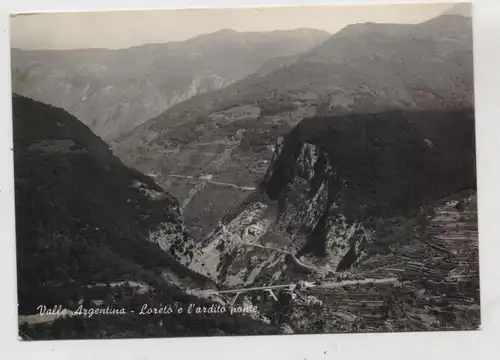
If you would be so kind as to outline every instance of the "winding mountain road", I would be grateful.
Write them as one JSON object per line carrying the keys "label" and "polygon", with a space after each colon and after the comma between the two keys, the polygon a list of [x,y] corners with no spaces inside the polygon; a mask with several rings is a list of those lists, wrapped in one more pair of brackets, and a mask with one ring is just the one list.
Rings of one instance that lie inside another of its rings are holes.
{"label": "winding mountain road", "polygon": [[209,174],[202,175],[197,177],[193,176],[174,174],[167,174],[163,176],[199,181],[200,183],[198,184],[190,190],[188,195],[186,199],[182,202],[182,209],[188,206],[196,194],[204,188],[208,184],[212,184],[226,187],[230,187],[247,191],[254,191],[257,187],[242,186],[230,183],[215,181],[211,180],[213,175]]}
{"label": "winding mountain road", "polygon": [[305,264],[301,261],[292,253],[286,250],[270,247],[258,244],[246,242],[242,240],[239,240],[240,244],[244,245],[245,246],[251,246],[274,251],[282,253],[291,257],[292,259],[298,266],[306,268],[313,271],[319,271],[320,269],[314,267],[309,265]]}

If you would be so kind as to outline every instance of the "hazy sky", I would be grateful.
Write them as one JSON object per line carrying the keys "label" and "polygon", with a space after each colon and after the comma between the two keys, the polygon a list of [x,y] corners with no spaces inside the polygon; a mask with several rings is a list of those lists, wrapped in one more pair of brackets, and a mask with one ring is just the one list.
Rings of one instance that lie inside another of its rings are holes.
{"label": "hazy sky", "polygon": [[12,46],[17,48],[34,49],[103,48],[123,48],[145,43],[184,40],[200,34],[214,32],[221,29],[233,29],[239,31],[266,31],[278,29],[289,29],[305,27],[318,29],[333,33],[351,23],[370,22],[397,23],[419,23],[442,13],[455,6],[449,3],[435,4],[377,5],[352,6],[343,5],[249,9],[178,10],[166,10],[60,13],[17,15],[11,19],[11,32]]}

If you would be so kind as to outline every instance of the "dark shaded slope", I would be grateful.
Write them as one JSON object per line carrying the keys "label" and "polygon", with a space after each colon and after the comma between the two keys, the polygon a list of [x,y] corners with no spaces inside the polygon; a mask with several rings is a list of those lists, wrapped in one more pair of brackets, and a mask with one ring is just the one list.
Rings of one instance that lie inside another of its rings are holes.
{"label": "dark shaded slope", "polygon": [[[17,231],[20,246],[27,246],[32,250],[52,245],[59,239],[78,239],[93,244],[97,248],[110,246],[112,242],[116,242],[117,248],[125,254],[132,248],[131,241],[144,247],[150,232],[165,222],[171,223],[178,231],[171,236],[179,236],[179,241],[188,242],[189,238],[183,227],[176,200],[166,193],[150,179],[137,171],[125,167],[111,152],[105,143],[99,139],[84,125],[62,110],[54,108],[19,97],[14,97],[14,121]],[[89,263],[82,260],[82,269],[77,268],[78,258],[67,256],[68,271],[76,271],[68,277],[81,276],[88,281],[101,281],[108,277],[112,279],[124,275],[111,267],[98,272],[85,268]],[[156,201],[144,195],[139,187],[134,188],[134,182],[141,182],[142,186],[161,193],[163,199]],[[48,263],[33,262],[33,276],[20,276],[23,280],[35,279]],[[20,254],[30,254],[26,249],[21,249]],[[65,276],[64,271],[52,275]],[[28,286],[28,292],[33,292],[32,286]],[[30,266],[30,262],[20,262]]]}
{"label": "dark shaded slope", "polygon": [[[185,293],[185,288],[205,288],[214,286],[211,281],[184,268],[177,262],[189,258],[191,240],[184,227],[178,208],[178,202],[146,176],[123,165],[110,151],[105,143],[94,135],[88,128],[66,112],[19,96],[13,96],[14,135],[19,314],[35,314],[38,305],[57,306],[75,310],[80,303],[90,307],[92,300],[104,301],[102,306],[124,307],[138,312],[143,304],[160,307],[167,304],[205,303],[207,301]],[[48,338],[203,335],[222,333],[250,333],[266,330],[258,324],[247,327],[244,319],[225,316],[211,318],[182,316],[166,321],[160,316],[141,316],[129,314],[121,316],[100,316],[90,319],[77,318],[62,320],[30,330],[26,329],[32,338]],[[142,295],[126,289],[113,290],[108,284],[122,281],[132,281],[146,284],[149,289],[147,293]],[[166,282],[163,277],[180,279],[175,284]],[[96,289],[96,284],[107,284],[104,289]]]}

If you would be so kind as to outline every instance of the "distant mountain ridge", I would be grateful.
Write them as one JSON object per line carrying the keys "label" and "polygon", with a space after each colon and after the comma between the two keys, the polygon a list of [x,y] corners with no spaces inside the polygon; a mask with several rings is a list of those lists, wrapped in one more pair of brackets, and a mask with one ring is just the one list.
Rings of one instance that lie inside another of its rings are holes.
{"label": "distant mountain ridge", "polygon": [[149,44],[118,50],[95,49],[36,51],[12,50],[12,83],[14,92],[67,110],[88,125],[100,136],[106,138],[128,130],[164,111],[171,106],[198,94],[221,88],[254,72],[265,62],[275,57],[286,56],[302,52],[327,39],[330,34],[312,29],[298,29],[265,33],[248,33],[224,30],[211,34],[202,35],[186,41],[161,44]]}
{"label": "distant mountain ridge", "polygon": [[439,109],[466,108],[473,105],[473,79],[472,24],[470,18],[453,15],[443,15],[420,24],[412,25],[377,24],[352,24],[310,50],[292,57],[272,60],[262,67],[254,74],[220,90],[196,96],[175,106],[158,116],[119,137],[113,145],[120,157],[133,166],[138,149],[154,157],[153,153],[147,151],[149,147],[168,143],[169,134],[183,127],[192,126],[212,113],[243,105],[261,106],[262,102],[275,103],[286,103],[288,107],[312,106],[316,108],[316,115],[335,115],[365,111],[374,112],[395,109]]}

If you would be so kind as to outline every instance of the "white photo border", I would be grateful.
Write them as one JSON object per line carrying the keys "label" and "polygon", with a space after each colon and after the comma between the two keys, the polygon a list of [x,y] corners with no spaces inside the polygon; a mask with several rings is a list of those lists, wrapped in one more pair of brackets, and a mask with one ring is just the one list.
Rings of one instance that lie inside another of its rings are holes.
{"label": "white photo border", "polygon": [[399,4],[420,2],[437,3],[457,1],[385,1],[381,0],[361,1],[276,0],[272,1],[240,0],[171,0],[166,2],[159,0],[120,0],[69,1],[59,0],[18,0],[2,2],[0,16],[2,30],[0,40],[1,55],[0,110],[1,114],[0,147],[0,243],[2,247],[0,254],[0,347],[3,358],[10,359],[96,359],[194,359],[203,357],[204,360],[245,359],[346,359],[353,360],[369,358],[373,360],[408,359],[440,359],[500,359],[500,267],[500,240],[497,236],[500,210],[500,53],[500,0],[473,0],[475,89],[478,183],[481,302],[481,330],[470,332],[451,332],[297,335],[146,339],[122,340],[20,341],[17,332],[17,303],[12,142],[9,25],[9,14],[28,12],[53,12],[99,10],[247,7],[347,4]]}

